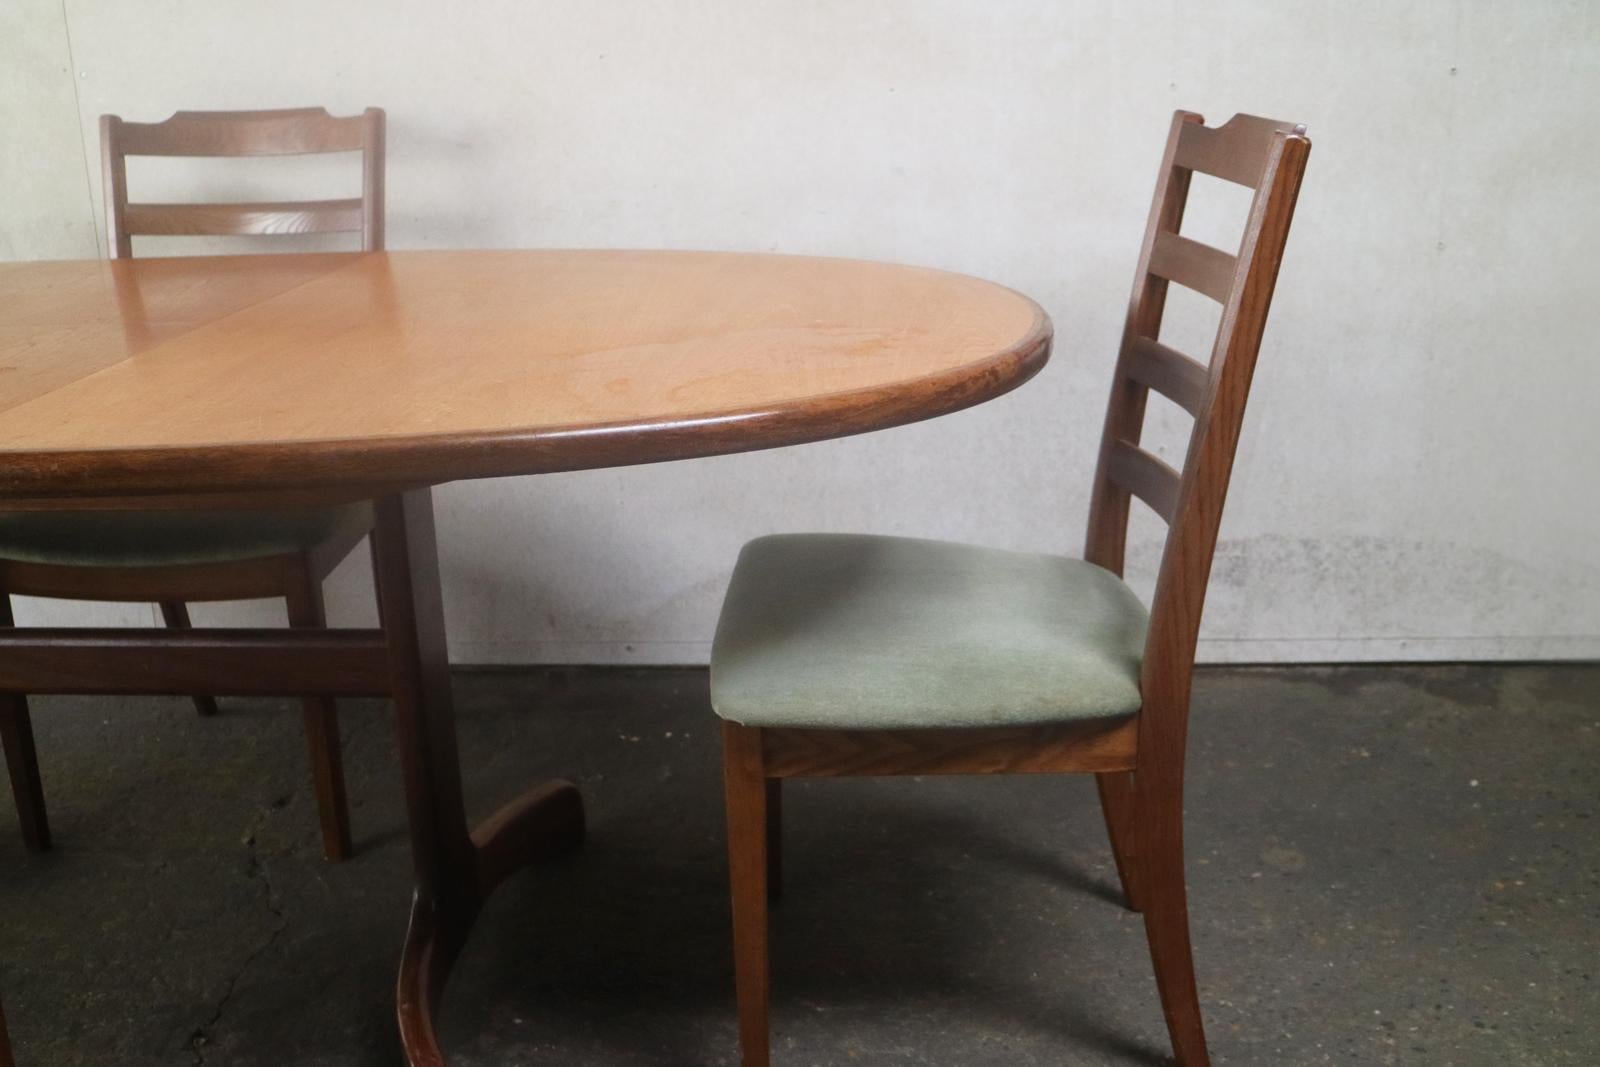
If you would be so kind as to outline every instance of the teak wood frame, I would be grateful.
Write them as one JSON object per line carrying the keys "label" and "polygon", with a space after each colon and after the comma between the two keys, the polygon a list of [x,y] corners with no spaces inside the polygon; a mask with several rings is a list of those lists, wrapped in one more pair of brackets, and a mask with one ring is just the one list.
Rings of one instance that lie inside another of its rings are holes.
{"label": "teak wood frame", "polygon": [[[1094,772],[1115,859],[1129,908],[1143,913],[1161,1001],[1176,1059],[1182,1067],[1209,1065],[1191,953],[1183,860],[1182,799],[1188,710],[1197,637],[1219,524],[1253,372],[1310,145],[1302,127],[1240,114],[1221,127],[1207,128],[1197,113],[1177,112],[1166,143],[1112,387],[1090,505],[1085,559],[1121,575],[1132,496],[1138,496],[1167,521],[1169,530],[1156,585],[1141,673],[1142,710],[1121,723],[978,730],[865,730],[752,728],[728,721],[722,726],[740,1035],[743,1067],[765,1067],[770,1062],[768,903],[779,892],[781,781],[798,776]],[[1236,256],[1179,236],[1192,173],[1197,171],[1250,187],[1255,195]],[[1223,306],[1208,366],[1160,344],[1160,327],[1170,281],[1204,293]],[[1148,390],[1156,389],[1195,416],[1182,474],[1139,446]]]}
{"label": "teak wood frame", "polygon": [[[108,248],[112,259],[131,257],[133,235],[268,235],[321,232],[359,232],[363,250],[382,250],[384,239],[385,115],[374,107],[355,117],[334,117],[321,108],[243,112],[179,112],[160,123],[131,123],[107,114],[100,122]],[[329,539],[307,551],[195,565],[124,567],[60,565],[0,559],[0,635],[15,656],[25,647],[2,629],[12,626],[9,595],[159,603],[165,625],[174,635],[191,627],[186,602],[283,597],[293,629],[325,626],[322,583],[335,566],[358,545],[367,532]],[[129,204],[127,197],[127,156],[242,157],[361,151],[363,195],[352,200],[242,204]],[[327,691],[319,689],[303,666],[291,657],[275,661],[278,670],[299,683],[308,747],[326,856],[335,862],[349,857],[352,847],[336,706]],[[31,852],[49,848],[50,833],[25,693],[63,691],[38,687],[0,691],[0,730],[25,843]],[[232,674],[196,675],[189,691],[201,716],[216,714],[215,696],[236,683]],[[100,688],[70,690],[80,692],[119,692],[101,664],[90,663],[66,682],[102,677]],[[40,637],[41,647],[71,647],[76,637]],[[165,636],[149,642],[141,657],[173,640]],[[247,675],[252,669],[248,655],[240,664]]]}

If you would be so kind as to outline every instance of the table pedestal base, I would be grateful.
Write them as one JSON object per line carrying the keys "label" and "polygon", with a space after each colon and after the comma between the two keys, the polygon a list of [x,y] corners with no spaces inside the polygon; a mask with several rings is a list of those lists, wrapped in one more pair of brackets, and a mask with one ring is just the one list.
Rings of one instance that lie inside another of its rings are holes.
{"label": "table pedestal base", "polygon": [[386,641],[415,875],[415,895],[397,983],[397,1015],[404,1052],[409,1067],[445,1067],[435,1028],[446,980],[486,900],[505,878],[526,865],[570,855],[581,846],[585,831],[583,803],[576,786],[566,781],[548,782],[504,806],[475,830],[469,830],[462,791],[431,499],[426,489],[376,499],[374,541],[378,598]]}
{"label": "table pedestal base", "polygon": [[419,890],[414,899],[397,981],[397,1014],[403,1050],[410,1067],[442,1067],[446,1062],[439,1045],[435,1028],[446,982],[481,908],[499,883],[523,866],[571,855],[582,846],[585,828],[582,798],[573,783],[558,780],[534,789],[505,806],[470,834],[477,860],[477,885],[472,892],[431,900]]}

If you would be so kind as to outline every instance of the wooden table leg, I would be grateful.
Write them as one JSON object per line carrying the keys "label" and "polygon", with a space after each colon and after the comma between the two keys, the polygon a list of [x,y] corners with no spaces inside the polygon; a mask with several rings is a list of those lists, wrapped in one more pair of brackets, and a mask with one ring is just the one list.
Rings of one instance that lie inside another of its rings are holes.
{"label": "wooden table leg", "polygon": [[397,982],[397,1011],[403,1049],[411,1067],[442,1067],[446,1063],[434,1030],[445,983],[482,905],[498,883],[522,865],[573,853],[585,835],[582,801],[574,784],[558,780],[535,789],[502,808],[475,831],[468,830],[462,791],[439,582],[437,553],[430,490],[422,489],[377,500],[374,545],[382,625],[389,643],[401,760],[403,767],[416,882],[415,897]]}

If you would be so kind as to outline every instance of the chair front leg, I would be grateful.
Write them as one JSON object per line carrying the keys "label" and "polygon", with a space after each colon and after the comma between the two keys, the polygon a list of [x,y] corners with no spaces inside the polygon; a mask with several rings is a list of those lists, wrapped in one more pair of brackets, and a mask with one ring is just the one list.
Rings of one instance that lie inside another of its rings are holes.
{"label": "chair front leg", "polygon": [[[336,704],[331,697],[309,694],[302,700],[304,724],[326,858],[333,863],[349,859],[353,851],[348,806],[342,760],[342,747]],[[286,591],[289,624],[293,628],[323,629],[327,625],[321,582],[307,559],[289,581]]]}
{"label": "chair front leg", "polygon": [[1129,910],[1139,912],[1143,910],[1142,895],[1138,885],[1139,867],[1136,852],[1136,793],[1133,772],[1103,772],[1096,775],[1099,796],[1116,867]]}
{"label": "chair front leg", "polygon": [[761,730],[723,722],[724,769],[730,882],[732,901],[735,983],[743,1067],[768,1067],[770,1060],[769,1031],[770,971],[769,956],[768,869],[768,780],[764,773]]}

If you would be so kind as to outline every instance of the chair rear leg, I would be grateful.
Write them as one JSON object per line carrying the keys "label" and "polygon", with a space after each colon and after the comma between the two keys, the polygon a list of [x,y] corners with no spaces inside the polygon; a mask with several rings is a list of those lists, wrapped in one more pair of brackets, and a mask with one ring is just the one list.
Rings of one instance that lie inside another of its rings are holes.
{"label": "chair rear leg", "polygon": [[0,742],[3,746],[14,800],[25,845],[28,851],[36,853],[49,849],[51,841],[36,750],[26,698],[18,694],[0,694]]}
{"label": "chair rear leg", "polygon": [[733,932],[736,996],[743,1067],[768,1067],[770,1060],[769,1031],[770,980],[768,894],[768,784],[764,774],[760,730],[723,722],[724,769]]}
{"label": "chair rear leg", "polygon": [[1141,912],[1143,908],[1138,882],[1139,871],[1136,853],[1135,814],[1135,790],[1132,772],[1103,772],[1096,775],[1099,796],[1117,870],[1124,893],[1127,907],[1134,912]]}
{"label": "chair rear leg", "polygon": [[765,781],[766,799],[767,893],[769,901],[776,901],[781,898],[783,890],[782,801],[783,796],[782,779],[768,777]]}
{"label": "chair rear leg", "polygon": [[[339,862],[348,859],[353,852],[342,756],[342,745],[335,700],[326,696],[314,695],[303,698],[303,718],[325,852],[328,861]],[[307,560],[290,582],[286,594],[289,624],[294,628],[323,628],[326,624],[321,583]]]}
{"label": "chair rear leg", "polygon": [[[172,629],[188,629],[192,627],[185,603],[181,601],[160,601],[159,605],[165,625]],[[217,714],[218,707],[213,696],[201,694],[192,695],[192,699],[199,716],[210,717]]]}
{"label": "chair rear leg", "polygon": [[1181,785],[1164,791],[1141,790],[1138,799],[1137,838],[1145,923],[1160,999],[1178,1067],[1210,1067],[1194,970],[1187,905],[1183,849]]}

